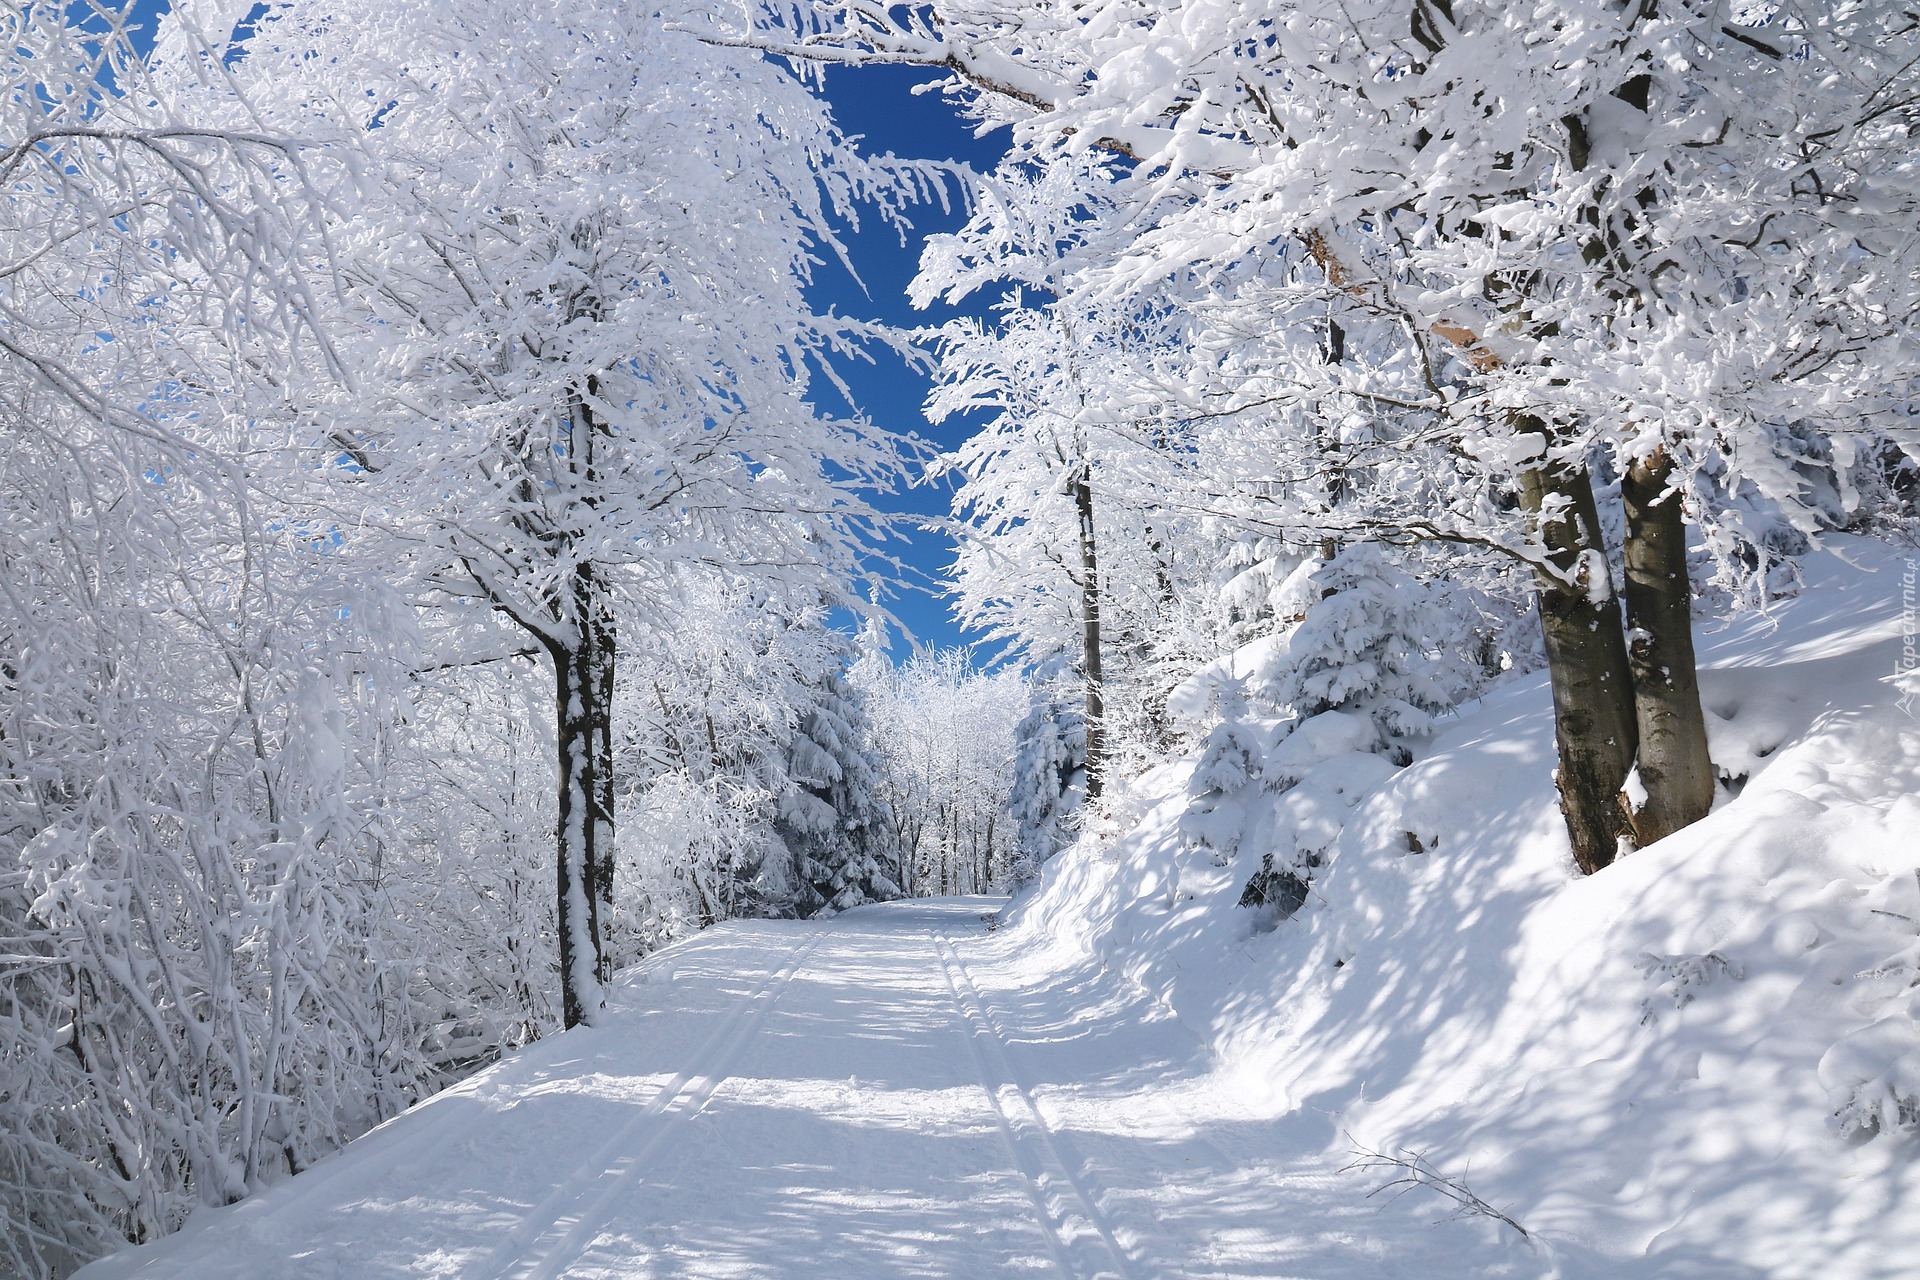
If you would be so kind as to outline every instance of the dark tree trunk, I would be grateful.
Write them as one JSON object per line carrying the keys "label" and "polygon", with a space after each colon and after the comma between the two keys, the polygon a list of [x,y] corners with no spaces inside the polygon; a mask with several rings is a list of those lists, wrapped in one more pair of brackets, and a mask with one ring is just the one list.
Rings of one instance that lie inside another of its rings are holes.
{"label": "dark tree trunk", "polygon": [[1558,767],[1556,780],[1577,866],[1590,875],[1615,858],[1621,837],[1630,833],[1618,798],[1635,758],[1637,733],[1632,689],[1618,599],[1612,590],[1590,476],[1585,466],[1571,466],[1545,456],[1552,443],[1545,423],[1524,414],[1514,421],[1520,435],[1538,437],[1544,461],[1521,475],[1522,501],[1538,520],[1537,532],[1555,573],[1539,572],[1537,597],[1554,700]]}
{"label": "dark tree trunk", "polygon": [[[1318,432],[1322,463],[1325,475],[1327,508],[1330,516],[1339,506],[1346,493],[1345,471],[1338,453],[1335,427],[1329,419],[1322,418]],[[1346,349],[1344,329],[1338,322],[1329,319],[1325,352],[1327,364],[1336,365],[1344,362]],[[1328,533],[1320,539],[1319,556],[1322,561],[1332,561],[1340,550],[1336,538]],[[1330,589],[1323,589],[1322,598],[1330,597],[1334,592]]]}
{"label": "dark tree trunk", "polygon": [[549,642],[556,679],[558,814],[557,837],[558,924],[564,1026],[592,1023],[602,1006],[602,985],[610,976],[604,937],[604,912],[610,902],[613,838],[611,743],[612,697],[615,661],[613,626],[603,588],[590,564],[575,568],[569,586],[577,625],[570,643]]}
{"label": "dark tree trunk", "polygon": [[1624,550],[1628,617],[1632,630],[1628,648],[1638,735],[1638,774],[1647,799],[1637,810],[1627,810],[1637,845],[1645,846],[1704,817],[1713,803],[1714,777],[1699,694],[1691,624],[1691,592],[1680,498],[1667,491],[1673,464],[1663,451],[1630,465],[1620,485],[1627,520]]}
{"label": "dark tree trunk", "polygon": [[[1144,693],[1142,711],[1151,745],[1158,751],[1171,751],[1175,744],[1175,738],[1167,707],[1168,691],[1158,680],[1148,684],[1136,681],[1134,687]],[[1157,616],[1163,623],[1172,617],[1176,596],[1170,551],[1163,536],[1151,523],[1145,529],[1149,551],[1153,557]],[[1134,670],[1152,672],[1153,648],[1150,633],[1143,628],[1134,653]]]}
{"label": "dark tree trunk", "polygon": [[556,647],[552,653],[556,678],[558,818],[557,827],[557,917],[564,1026],[570,1028],[588,1020],[599,1004],[596,975],[598,966],[592,885],[592,861],[588,852],[593,732],[586,713],[582,656],[577,650]]}
{"label": "dark tree trunk", "polygon": [[985,846],[982,858],[982,883],[983,891],[991,888],[993,881],[993,853],[994,847],[995,813],[989,809],[985,837]]}
{"label": "dark tree trunk", "polygon": [[613,971],[613,957],[609,944],[615,869],[615,775],[612,732],[617,652],[617,627],[605,590],[596,590],[588,618],[591,699],[588,706],[595,737],[591,859],[594,938],[600,953],[596,971],[600,983],[610,983]]}
{"label": "dark tree trunk", "polygon": [[1079,519],[1080,537],[1081,611],[1085,689],[1085,789],[1088,802],[1102,795],[1105,769],[1106,730],[1101,652],[1101,599],[1093,497],[1087,465],[1084,461],[1072,481],[1073,495]]}

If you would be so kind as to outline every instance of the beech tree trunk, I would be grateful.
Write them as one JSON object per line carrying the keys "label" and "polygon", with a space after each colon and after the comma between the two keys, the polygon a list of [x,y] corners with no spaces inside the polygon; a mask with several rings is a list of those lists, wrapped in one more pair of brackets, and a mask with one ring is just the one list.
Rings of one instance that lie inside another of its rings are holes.
{"label": "beech tree trunk", "polygon": [[558,926],[564,1026],[593,1022],[603,1004],[603,983],[612,976],[604,942],[603,915],[610,908],[614,829],[611,756],[612,697],[615,660],[613,623],[603,588],[590,564],[575,568],[569,586],[577,625],[569,639],[548,641],[556,678],[558,818],[557,829]]}
{"label": "beech tree trunk", "polygon": [[[591,559],[576,561],[566,579],[558,626],[548,643],[556,673],[558,820],[557,827],[558,915],[564,1027],[593,1022],[604,1004],[604,986],[613,976],[605,929],[611,910],[615,836],[612,727],[618,632],[606,584]],[[562,427],[566,476],[591,520],[601,505],[598,446],[608,430],[592,406],[602,392],[598,375],[588,375],[584,386],[569,390]],[[599,322],[605,315],[597,285],[590,283],[570,294],[567,311],[571,320]],[[591,263],[598,249],[598,228],[589,221],[575,226],[571,239],[582,261]],[[558,542],[570,550],[576,545],[570,530]]]}
{"label": "beech tree trunk", "polygon": [[[1633,635],[1628,646],[1638,741],[1638,774],[1646,799],[1637,809],[1624,794],[1620,803],[1637,845],[1647,845],[1705,816],[1712,803],[1714,778],[1699,699],[1691,626],[1691,593],[1686,561],[1684,522],[1679,497],[1667,495],[1672,460],[1662,451],[1629,465],[1620,485],[1627,520],[1623,554],[1626,572],[1625,595]],[[1634,259],[1635,217],[1630,211],[1606,224],[1595,208],[1586,217],[1596,232],[1581,249],[1588,264]],[[1646,73],[1625,80],[1612,95],[1642,113],[1651,111],[1652,78]],[[1586,119],[1568,116],[1569,156],[1576,168],[1584,168],[1592,152]],[[1621,278],[1610,289],[1616,301],[1638,306],[1637,287]],[[1639,20],[1651,20],[1659,10],[1654,0],[1642,0]],[[1656,197],[1649,187],[1638,194],[1639,205],[1648,208]]]}
{"label": "beech tree trunk", "polygon": [[[1554,700],[1558,766],[1556,782],[1577,866],[1589,875],[1611,863],[1629,830],[1619,797],[1635,759],[1637,735],[1633,692],[1618,598],[1612,589],[1589,471],[1548,459],[1521,475],[1522,502],[1536,517],[1537,531],[1555,573],[1539,572],[1537,597]],[[1514,419],[1518,434],[1538,437],[1543,456],[1552,443],[1546,424],[1528,414]]]}
{"label": "beech tree trunk", "polygon": [[1714,775],[1699,694],[1691,624],[1691,594],[1680,498],[1668,490],[1673,463],[1663,451],[1630,465],[1620,485],[1627,521],[1624,551],[1628,618],[1632,629],[1628,647],[1638,738],[1638,776],[1647,798],[1637,809],[1624,806],[1637,844],[1643,847],[1704,817],[1713,803]]}
{"label": "beech tree trunk", "polygon": [[1083,462],[1072,481],[1073,496],[1079,517],[1083,667],[1085,682],[1086,800],[1093,801],[1103,793],[1106,733],[1101,652],[1101,600],[1093,496],[1087,466]]}
{"label": "beech tree trunk", "polygon": [[[1326,479],[1326,500],[1329,514],[1338,508],[1346,490],[1344,470],[1334,445],[1336,433],[1331,422],[1323,417],[1319,427],[1320,448]],[[1344,327],[1329,319],[1325,352],[1326,362],[1331,365],[1342,364],[1346,355]],[[1332,561],[1339,553],[1338,541],[1330,534],[1321,536],[1318,556],[1324,561]],[[1323,600],[1335,593],[1330,587],[1322,590]]]}
{"label": "beech tree trunk", "polygon": [[588,713],[594,727],[595,741],[591,860],[592,915],[594,936],[599,952],[595,975],[602,984],[611,983],[614,962],[608,938],[613,908],[613,888],[615,869],[615,776],[612,729],[617,651],[616,621],[603,589],[595,593],[588,619],[593,694]]}

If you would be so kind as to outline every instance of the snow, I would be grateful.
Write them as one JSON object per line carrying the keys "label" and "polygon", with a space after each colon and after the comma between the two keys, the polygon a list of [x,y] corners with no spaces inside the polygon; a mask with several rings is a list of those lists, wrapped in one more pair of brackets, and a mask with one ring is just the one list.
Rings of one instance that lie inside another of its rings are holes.
{"label": "snow", "polygon": [[[1920,1181],[1912,1162],[1920,1100],[1920,1033],[1911,983],[1920,972],[1920,727],[1890,692],[1901,646],[1897,552],[1859,545],[1806,565],[1807,590],[1764,616],[1702,630],[1702,685],[1728,787],[1708,819],[1589,878],[1574,877],[1550,782],[1552,731],[1544,682],[1520,678],[1449,719],[1408,768],[1364,773],[1347,750],[1301,761],[1297,788],[1237,795],[1248,837],[1227,859],[1183,836],[1191,761],[1150,771],[987,932],[1000,899],[949,899],[860,907],[825,923],[731,922],[675,945],[622,975],[601,1024],[538,1042],[248,1202],[200,1212],[182,1234],[88,1267],[84,1279],[250,1276],[1148,1276],[1852,1278],[1910,1276],[1920,1263]],[[1299,794],[1333,827],[1306,907],[1264,934],[1234,902]],[[1374,1196],[1395,1172],[1354,1164],[1367,1151],[1417,1157],[1531,1234],[1416,1187]]]}
{"label": "snow", "polygon": [[299,1176],[231,1208],[202,1210],[178,1236],[95,1263],[83,1278],[647,1276],[1282,1275],[1285,1271],[1423,1277],[1464,1251],[1503,1267],[1514,1247],[1472,1223],[1430,1231],[1424,1205],[1376,1210],[1338,1178],[1286,1159],[1289,1151],[1324,1140],[1323,1118],[1249,1118],[1211,1087],[1206,1046],[1153,1001],[1093,965],[1051,970],[1052,954],[1012,931],[987,934],[980,918],[1006,901],[978,898],[861,907],[823,923],[735,922],[708,930],[625,973],[599,1025],[544,1040],[385,1125]]}
{"label": "snow", "polygon": [[[1717,762],[1731,782],[1711,817],[1591,878],[1574,878],[1551,790],[1551,723],[1542,679],[1513,683],[1462,715],[1347,819],[1302,912],[1269,936],[1233,905],[1263,849],[1284,848],[1286,836],[1260,834],[1296,793],[1244,800],[1249,835],[1230,867],[1178,840],[1178,819],[1189,803],[1183,769],[1165,769],[1136,789],[1137,824],[1109,846],[1076,848],[1017,915],[1068,953],[1079,948],[1153,995],[1215,1047],[1219,1081],[1248,1108],[1277,1117],[1315,1112],[1368,1148],[1416,1151],[1535,1233],[1538,1275],[1895,1276],[1920,1267],[1912,1130],[1920,1115],[1920,1031],[1911,984],[1920,973],[1920,722],[1895,705],[1887,683],[1900,655],[1898,552],[1848,543],[1850,565],[1830,556],[1807,563],[1808,591],[1765,616],[1702,630],[1703,686]],[[1345,1136],[1318,1153],[1331,1165]]]}

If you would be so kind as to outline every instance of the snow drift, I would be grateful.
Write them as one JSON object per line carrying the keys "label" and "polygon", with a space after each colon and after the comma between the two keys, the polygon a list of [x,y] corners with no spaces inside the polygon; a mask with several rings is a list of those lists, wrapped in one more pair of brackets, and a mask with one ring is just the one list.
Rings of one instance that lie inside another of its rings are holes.
{"label": "snow drift", "polygon": [[[1920,1185],[1914,1166],[1920,1107],[1920,712],[1902,704],[1901,665],[1913,631],[1913,566],[1883,546],[1837,539],[1835,552],[1807,562],[1808,589],[1765,614],[1700,627],[1703,696],[1722,785],[1711,816],[1587,879],[1576,876],[1554,799],[1551,707],[1544,677],[1520,679],[1449,719],[1404,770],[1356,767],[1381,758],[1328,749],[1317,762],[1290,762],[1283,793],[1257,782],[1207,806],[1196,838],[1188,761],[1138,778],[1106,825],[1052,863],[1037,889],[1008,912],[1009,932],[1063,966],[1092,959],[1123,974],[1214,1046],[1217,1082],[1251,1113],[1325,1113],[1329,1161],[1349,1162],[1356,1148],[1419,1157],[1531,1232],[1543,1275],[1892,1277],[1920,1269]],[[1286,920],[1237,905],[1265,855],[1296,865],[1302,841],[1317,851],[1305,903]]]}

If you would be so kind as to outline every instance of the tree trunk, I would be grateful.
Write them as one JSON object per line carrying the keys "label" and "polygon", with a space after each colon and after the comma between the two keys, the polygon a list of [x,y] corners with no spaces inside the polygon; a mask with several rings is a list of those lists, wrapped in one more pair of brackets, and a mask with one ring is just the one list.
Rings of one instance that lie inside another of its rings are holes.
{"label": "tree trunk", "polygon": [[1079,518],[1083,648],[1083,668],[1085,683],[1085,795],[1090,803],[1102,795],[1105,767],[1106,731],[1101,653],[1101,601],[1093,498],[1087,464],[1083,462],[1071,483]]}
{"label": "tree trunk", "polygon": [[985,845],[982,858],[982,875],[983,889],[991,889],[993,882],[993,861],[995,822],[995,810],[988,810],[985,838]]}
{"label": "tree trunk", "polygon": [[[1649,844],[1705,815],[1713,799],[1713,774],[1699,699],[1691,627],[1691,595],[1686,560],[1684,524],[1679,497],[1667,495],[1672,460],[1662,451],[1629,465],[1621,486],[1627,521],[1623,554],[1627,579],[1624,590],[1634,638],[1628,647],[1637,735],[1638,776],[1647,798],[1637,811],[1623,794],[1619,806],[1638,846]],[[1624,223],[1604,223],[1597,208],[1590,208],[1585,216],[1596,232],[1582,247],[1582,258],[1591,265],[1632,257],[1634,222],[1629,212]],[[1611,95],[1642,113],[1651,111],[1652,77],[1643,73],[1626,79]],[[1577,169],[1586,167],[1593,145],[1586,116],[1568,116],[1569,159]],[[1629,279],[1614,279],[1609,290],[1616,302],[1639,306],[1638,289]],[[1643,0],[1638,20],[1651,20],[1659,8],[1652,0]],[[1650,187],[1637,194],[1642,207],[1650,206],[1655,197]]]}
{"label": "tree trunk", "polygon": [[613,825],[610,749],[614,663],[613,629],[604,592],[590,564],[576,567],[569,585],[578,624],[571,644],[553,640],[550,647],[556,678],[558,814],[557,847],[558,924],[564,1026],[595,1021],[604,1001],[603,982],[610,977],[604,939],[603,906],[610,902]]}
{"label": "tree trunk", "polygon": [[1582,871],[1591,874],[1611,863],[1628,828],[1618,797],[1634,762],[1637,740],[1634,702],[1618,599],[1612,588],[1588,469],[1545,458],[1552,444],[1546,424],[1528,414],[1514,420],[1518,434],[1537,437],[1544,461],[1521,475],[1522,500],[1537,522],[1537,533],[1557,574],[1539,571],[1537,596],[1554,701],[1558,766],[1556,781],[1576,863]]}
{"label": "tree trunk", "polygon": [[[1318,434],[1322,465],[1326,479],[1325,499],[1330,517],[1345,496],[1346,486],[1344,470],[1335,447],[1337,433],[1331,419],[1323,416],[1319,419]],[[1344,328],[1329,318],[1325,351],[1326,363],[1334,366],[1344,362],[1346,346]],[[1338,555],[1338,541],[1329,533],[1320,539],[1319,556],[1322,561],[1331,561]],[[1322,590],[1322,599],[1330,597],[1334,592],[1330,588]]]}
{"label": "tree trunk", "polygon": [[599,952],[596,975],[602,984],[612,982],[613,960],[609,937],[613,910],[613,889],[615,870],[615,777],[612,728],[617,652],[617,628],[609,600],[599,583],[595,580],[587,626],[589,634],[589,677],[593,695],[588,707],[595,738],[591,858],[592,911],[594,936]]}
{"label": "tree trunk", "polygon": [[1620,486],[1627,519],[1624,551],[1628,616],[1632,629],[1628,651],[1638,735],[1638,775],[1647,799],[1638,809],[1626,808],[1637,845],[1645,846],[1706,816],[1714,796],[1714,777],[1699,694],[1691,625],[1691,594],[1680,496],[1668,490],[1673,463],[1663,450],[1630,465]]}

